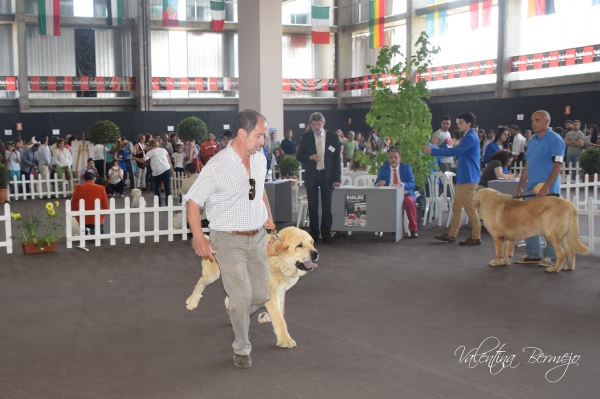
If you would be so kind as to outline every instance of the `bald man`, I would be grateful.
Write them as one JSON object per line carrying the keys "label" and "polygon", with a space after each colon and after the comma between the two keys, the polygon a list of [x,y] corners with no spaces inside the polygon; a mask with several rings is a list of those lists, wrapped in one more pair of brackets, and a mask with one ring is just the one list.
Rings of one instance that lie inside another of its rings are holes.
{"label": "bald man", "polygon": [[[565,144],[562,138],[549,128],[550,116],[547,111],[539,110],[532,115],[532,129],[534,134],[528,142],[526,157],[527,162],[521,175],[517,190],[517,196],[534,194],[534,188],[542,182],[543,185],[534,198],[540,198],[552,193],[560,194],[560,174],[565,152]],[[547,267],[554,266],[556,255],[554,249],[548,241],[544,253],[545,257],[542,256],[541,237],[536,236],[526,239],[527,255],[516,260],[517,263],[526,264],[532,263]]]}

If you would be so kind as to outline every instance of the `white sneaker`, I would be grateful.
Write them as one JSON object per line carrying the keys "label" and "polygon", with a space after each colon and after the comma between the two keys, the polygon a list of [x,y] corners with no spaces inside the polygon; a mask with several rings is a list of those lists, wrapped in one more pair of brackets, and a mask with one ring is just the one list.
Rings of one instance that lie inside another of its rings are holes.
{"label": "white sneaker", "polygon": [[555,263],[555,260],[553,260],[548,257],[545,257],[539,264],[539,266],[546,267],[554,267]]}

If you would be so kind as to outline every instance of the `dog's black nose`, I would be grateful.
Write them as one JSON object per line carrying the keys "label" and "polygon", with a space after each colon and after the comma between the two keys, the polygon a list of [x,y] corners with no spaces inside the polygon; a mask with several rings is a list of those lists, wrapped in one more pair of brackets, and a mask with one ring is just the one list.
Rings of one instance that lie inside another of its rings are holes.
{"label": "dog's black nose", "polygon": [[311,260],[313,261],[317,261],[319,256],[319,255],[318,251],[314,250],[316,251],[311,251]]}

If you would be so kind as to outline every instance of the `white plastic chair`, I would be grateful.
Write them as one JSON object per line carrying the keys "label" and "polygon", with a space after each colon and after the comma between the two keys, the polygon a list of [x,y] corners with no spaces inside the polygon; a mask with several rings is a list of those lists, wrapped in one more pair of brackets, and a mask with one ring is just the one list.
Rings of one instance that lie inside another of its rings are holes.
{"label": "white plastic chair", "polygon": [[376,177],[375,175],[365,175],[361,176],[357,176],[354,180],[354,185],[357,187],[365,186],[369,187],[370,186],[374,186],[374,184]]}
{"label": "white plastic chair", "polygon": [[[438,216],[438,226],[442,226],[441,214],[442,212],[442,204],[446,203],[451,208],[452,201],[448,193],[448,186],[452,185],[445,173],[441,172],[433,172],[427,179],[428,190],[430,195],[425,197],[425,207],[423,217],[423,225],[425,226],[428,218],[430,223],[433,221],[434,216]],[[440,184],[442,187],[442,191],[440,194]]]}
{"label": "white plastic chair", "polygon": [[298,203],[297,207],[298,211],[297,216],[297,223],[296,227],[299,228],[301,223],[301,221],[303,226],[308,226],[309,224],[308,211],[308,201],[306,196],[300,196],[302,197],[298,197]]}
{"label": "white plastic chair", "polygon": [[351,176],[343,175],[341,177],[341,186],[353,185],[352,184],[352,180]]}

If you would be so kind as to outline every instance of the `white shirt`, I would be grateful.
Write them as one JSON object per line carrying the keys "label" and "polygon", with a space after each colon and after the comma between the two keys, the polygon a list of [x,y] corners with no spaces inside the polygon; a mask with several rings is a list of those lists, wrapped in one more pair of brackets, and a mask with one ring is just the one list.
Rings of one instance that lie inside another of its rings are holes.
{"label": "white shirt", "polygon": [[263,201],[264,184],[266,172],[266,158],[261,151],[250,156],[250,162],[251,178],[255,180],[255,196],[253,200],[249,199],[250,184],[248,175],[242,160],[229,144],[227,148],[219,152],[204,166],[186,198],[196,203],[201,207],[206,204],[206,212],[210,225],[211,230],[222,231],[250,231],[260,229],[267,220],[268,216],[266,207]]}
{"label": "white shirt", "polygon": [[52,163],[52,159],[50,149],[47,144],[45,145],[40,145],[37,158],[40,165],[51,165]]}
{"label": "white shirt", "polygon": [[320,134],[315,133],[315,143],[317,151],[318,156],[319,155],[320,159],[317,163],[316,169],[318,170],[322,170],[326,167],[324,166],[325,150],[325,145],[326,139],[325,130],[321,130]]}
{"label": "white shirt", "polygon": [[72,158],[71,151],[65,147],[62,151],[60,148],[56,148],[55,152],[54,153],[54,165],[61,167],[66,166],[71,167],[72,163]]}
{"label": "white shirt", "polygon": [[167,150],[158,147],[146,153],[146,158],[150,160],[150,164],[152,171],[153,176],[157,176],[165,172],[170,169],[170,164],[167,158],[169,156]]}
{"label": "white shirt", "polygon": [[[440,129],[433,134],[432,137],[437,137],[438,139],[437,143],[435,145],[439,147],[442,143],[444,143],[447,139],[452,137],[448,131],[443,131]],[[453,157],[441,157],[442,164],[443,163],[452,163],[453,161]]]}
{"label": "white shirt", "polygon": [[526,140],[519,132],[518,134],[514,136],[513,141],[512,148],[512,152],[517,156],[524,152],[524,148]]}

